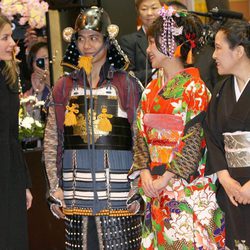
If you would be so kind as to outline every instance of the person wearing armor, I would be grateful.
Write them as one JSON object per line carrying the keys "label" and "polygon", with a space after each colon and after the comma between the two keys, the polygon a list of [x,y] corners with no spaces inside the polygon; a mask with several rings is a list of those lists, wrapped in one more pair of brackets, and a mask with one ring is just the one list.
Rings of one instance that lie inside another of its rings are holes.
{"label": "person wearing armor", "polygon": [[[68,66],[74,69],[69,75],[61,77],[55,85],[50,101],[44,141],[44,156],[49,185],[49,197],[50,209],[54,215],[65,220],[66,226],[66,249],[139,249],[141,238],[141,217],[130,213],[125,206],[130,185],[127,179],[127,174],[132,162],[132,130],[138,104],[142,90],[138,80],[123,70],[128,65],[128,59],[122,51],[115,38],[118,32],[118,27],[110,22],[109,16],[102,8],[92,7],[81,11],[76,20],[70,44],[62,61],[62,65]],[[64,34],[68,35],[72,29],[66,29]]]}
{"label": "person wearing armor", "polygon": [[[201,79],[198,69],[193,67],[193,55],[201,46],[202,23],[198,17],[183,10],[176,10],[172,7],[164,6],[160,11],[160,15],[148,30],[148,36],[149,44],[147,52],[154,68],[163,68],[164,78],[159,78],[151,81],[144,91],[139,105],[137,119],[137,129],[135,133],[134,152],[134,161],[129,176],[130,180],[138,178],[138,192],[144,201],[145,214],[142,229],[142,240],[141,249],[166,249],[170,250],[197,249],[224,249],[224,221],[223,214],[216,201],[215,188],[215,175],[205,176],[206,147],[202,125],[210,98],[210,93]],[[128,200],[129,205],[136,207],[135,201]]]}
{"label": "person wearing armor", "polygon": [[250,27],[248,22],[244,20],[228,20],[219,29],[215,37],[215,49],[213,54],[219,75],[227,75],[223,80],[216,85],[209,107],[205,125],[205,132],[208,150],[207,167],[208,174],[217,173],[219,182],[217,196],[218,202],[225,214],[226,238],[226,245],[228,249],[250,249],[250,227],[248,218],[250,213],[250,119]]}

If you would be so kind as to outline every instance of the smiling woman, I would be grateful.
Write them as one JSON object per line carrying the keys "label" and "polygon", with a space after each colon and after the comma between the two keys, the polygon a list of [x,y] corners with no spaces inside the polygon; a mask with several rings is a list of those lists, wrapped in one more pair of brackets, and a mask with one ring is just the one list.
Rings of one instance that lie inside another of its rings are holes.
{"label": "smiling woman", "polygon": [[30,208],[32,201],[32,196],[28,188],[31,186],[22,152],[18,139],[18,122],[19,100],[16,66],[16,63],[14,59],[14,53],[15,43],[12,38],[12,34],[11,23],[7,18],[0,14],[0,99],[0,156],[1,162],[0,169],[1,173],[0,178],[0,212],[1,216],[0,231],[0,249],[13,249],[28,250],[27,222],[26,219],[27,214],[26,210]]}
{"label": "smiling woman", "polygon": [[207,165],[209,173],[217,173],[219,181],[219,187],[217,196],[219,204],[225,213],[226,231],[226,246],[231,249],[250,249],[250,227],[247,219],[250,212],[250,158],[249,154],[250,118],[250,32],[250,27],[248,22],[243,20],[228,20],[225,24],[221,26],[215,37],[215,50],[213,56],[216,62],[218,73],[222,75],[228,75],[225,79],[216,85],[210,105],[207,118],[206,141],[207,139],[208,153]]}

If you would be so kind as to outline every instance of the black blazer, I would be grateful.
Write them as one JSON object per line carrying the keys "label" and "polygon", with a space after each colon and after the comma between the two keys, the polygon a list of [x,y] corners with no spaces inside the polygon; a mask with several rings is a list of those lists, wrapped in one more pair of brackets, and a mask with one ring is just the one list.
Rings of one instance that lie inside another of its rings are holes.
{"label": "black blazer", "polygon": [[138,79],[141,81],[144,86],[151,80],[152,71],[152,67],[150,62],[148,59],[148,66],[147,83],[145,83],[146,77],[146,51],[148,44],[147,37],[142,28],[139,29],[139,30],[133,33],[122,36],[120,40],[120,45],[122,49],[128,57],[130,61],[130,66],[129,64],[128,70],[133,71]]}

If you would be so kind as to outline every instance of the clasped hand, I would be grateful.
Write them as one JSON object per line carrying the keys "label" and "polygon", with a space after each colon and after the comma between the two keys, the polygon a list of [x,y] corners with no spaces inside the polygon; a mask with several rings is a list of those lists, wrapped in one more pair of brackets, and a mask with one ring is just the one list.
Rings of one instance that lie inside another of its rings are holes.
{"label": "clasped hand", "polygon": [[173,173],[166,171],[163,176],[161,176],[154,180],[149,170],[147,169],[145,169],[141,171],[140,178],[141,176],[142,187],[146,196],[153,198],[154,197],[158,197],[159,193],[166,187],[169,181],[174,175]]}
{"label": "clasped hand", "polygon": [[235,196],[235,200],[240,204],[247,205],[245,204],[250,204],[250,181],[249,181],[244,184],[244,185],[240,187],[238,195]]}
{"label": "clasped hand", "polygon": [[238,204],[244,204],[242,205],[250,204],[250,181],[246,182],[242,187],[241,184],[239,182],[232,178],[227,170],[222,170],[217,173],[218,175],[219,180],[228,196],[231,202],[236,206],[238,206]]}

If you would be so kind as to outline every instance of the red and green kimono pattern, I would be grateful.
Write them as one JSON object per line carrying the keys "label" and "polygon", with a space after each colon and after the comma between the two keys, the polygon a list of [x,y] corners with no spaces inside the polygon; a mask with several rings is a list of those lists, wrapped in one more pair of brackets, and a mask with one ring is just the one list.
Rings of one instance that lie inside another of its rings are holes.
{"label": "red and green kimono pattern", "polygon": [[[205,154],[198,164],[198,177],[193,178],[193,182],[188,182],[184,179],[177,176],[171,180],[167,187],[161,192],[157,198],[150,198],[145,196],[141,187],[140,192],[145,202],[145,219],[143,225],[143,231],[141,249],[156,249],[160,250],[167,249],[176,249],[187,250],[196,249],[203,250],[224,249],[224,220],[222,212],[217,204],[215,194],[215,175],[204,176],[205,166]],[[205,85],[200,79],[198,70],[194,68],[188,68],[179,73],[164,85],[159,78],[150,83],[143,93],[137,121],[139,132],[144,138],[149,151],[150,159],[149,165],[151,170],[156,166],[164,164],[171,172],[171,161],[174,161],[176,155],[181,155],[181,151],[184,146],[183,141],[183,130],[174,129],[170,130],[163,129],[159,129],[159,124],[155,125],[158,128],[149,130],[144,123],[144,116],[147,114],[167,114],[181,117],[184,126],[189,121],[206,109],[210,98],[210,95]],[[205,148],[204,139],[200,148]]]}

